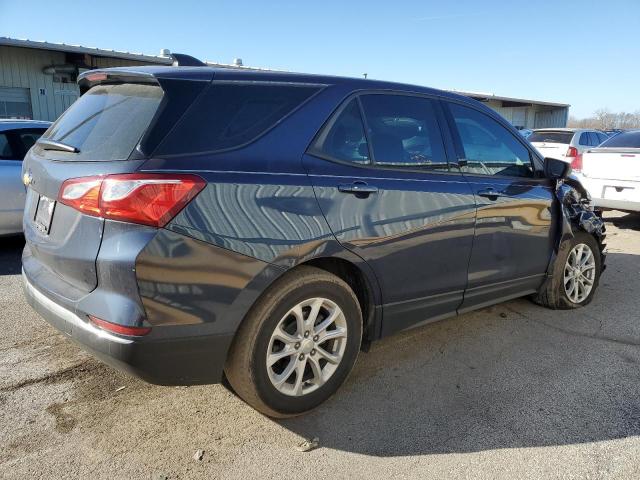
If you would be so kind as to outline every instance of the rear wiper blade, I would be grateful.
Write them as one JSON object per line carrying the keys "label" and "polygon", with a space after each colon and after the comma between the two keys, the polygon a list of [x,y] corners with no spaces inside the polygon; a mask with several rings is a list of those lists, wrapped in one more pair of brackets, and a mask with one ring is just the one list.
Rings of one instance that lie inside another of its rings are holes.
{"label": "rear wiper blade", "polygon": [[53,150],[66,152],[73,153],[79,153],[80,151],[78,148],[58,141],[40,138],[37,142],[37,145],[41,146],[45,150]]}

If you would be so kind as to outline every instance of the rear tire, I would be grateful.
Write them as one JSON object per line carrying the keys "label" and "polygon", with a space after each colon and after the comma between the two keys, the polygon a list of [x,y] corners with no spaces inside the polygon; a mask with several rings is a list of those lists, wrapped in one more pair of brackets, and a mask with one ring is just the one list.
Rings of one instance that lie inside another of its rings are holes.
{"label": "rear tire", "polygon": [[328,399],[343,383],[352,369],[360,348],[362,333],[362,315],[358,299],[347,283],[336,276],[315,267],[302,266],[286,273],[269,287],[252,308],[240,327],[233,341],[225,367],[226,377],[237,395],[254,408],[268,416],[280,418],[298,415],[313,409]]}
{"label": "rear tire", "polygon": [[581,231],[575,233],[573,238],[567,239],[561,243],[553,268],[552,278],[548,279],[537,294],[533,298],[534,302],[552,309],[575,309],[589,304],[592,300],[598,285],[602,267],[600,249],[597,240],[590,234]]}

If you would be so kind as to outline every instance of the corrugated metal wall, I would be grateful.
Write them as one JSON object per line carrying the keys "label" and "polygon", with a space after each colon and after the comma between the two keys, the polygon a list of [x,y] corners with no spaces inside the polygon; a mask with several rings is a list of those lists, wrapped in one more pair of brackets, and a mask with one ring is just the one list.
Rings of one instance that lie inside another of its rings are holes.
{"label": "corrugated metal wall", "polygon": [[[521,126],[527,128],[559,128],[566,127],[568,119],[568,107],[552,107],[545,105],[535,105],[528,107],[503,107],[501,101],[488,101],[484,104],[497,112],[508,121],[517,126]],[[524,124],[521,122],[524,115]]]}
{"label": "corrugated metal wall", "polygon": [[[33,119],[53,121],[67,109],[79,96],[79,89],[76,83],[66,83],[54,82],[53,75],[42,74],[42,69],[48,66],[65,64],[65,53],[45,50],[4,46],[0,46],[0,87],[28,89]],[[132,60],[125,60],[101,57],[91,57],[92,65],[96,67],[111,67],[131,65],[142,65],[143,63]]]}
{"label": "corrugated metal wall", "polygon": [[49,65],[65,63],[65,53],[49,51],[0,46],[0,87],[28,88],[33,118],[41,120],[54,120],[80,95],[77,85],[73,83],[58,83],[53,81],[53,76],[42,74],[42,68]]}

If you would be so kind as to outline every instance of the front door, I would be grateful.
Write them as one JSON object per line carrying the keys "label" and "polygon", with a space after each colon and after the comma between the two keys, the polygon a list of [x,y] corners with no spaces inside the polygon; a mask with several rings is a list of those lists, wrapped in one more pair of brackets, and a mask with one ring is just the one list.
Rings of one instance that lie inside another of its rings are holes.
{"label": "front door", "polygon": [[462,171],[472,188],[477,206],[476,232],[469,266],[467,290],[460,311],[464,311],[536,291],[543,281],[550,259],[554,243],[555,233],[554,194],[549,180],[535,177],[531,153],[517,133],[513,133],[495,119],[473,107],[452,102],[445,103]]}
{"label": "front door", "polygon": [[319,135],[304,160],[320,206],[337,240],[346,248],[356,253],[372,266],[381,285],[383,300],[383,335],[420,323],[454,314],[462,299],[467,280],[467,268],[473,239],[475,202],[468,183],[461,174],[450,170],[440,128],[442,121],[435,102],[425,97],[394,94],[370,93],[354,98],[344,104]]}

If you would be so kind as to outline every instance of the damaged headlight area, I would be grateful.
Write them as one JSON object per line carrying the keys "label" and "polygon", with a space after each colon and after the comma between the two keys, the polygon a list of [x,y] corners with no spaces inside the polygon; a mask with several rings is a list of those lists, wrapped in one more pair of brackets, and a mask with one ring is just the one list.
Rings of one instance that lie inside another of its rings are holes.
{"label": "damaged headlight area", "polygon": [[569,178],[563,182],[559,180],[556,186],[556,196],[559,202],[562,213],[562,226],[556,246],[556,254],[560,245],[565,239],[573,237],[576,230],[582,230],[594,236],[598,243],[600,250],[602,265],[602,270],[606,269],[605,262],[605,246],[606,228],[600,212],[594,210],[589,193],[584,188],[577,179]]}

